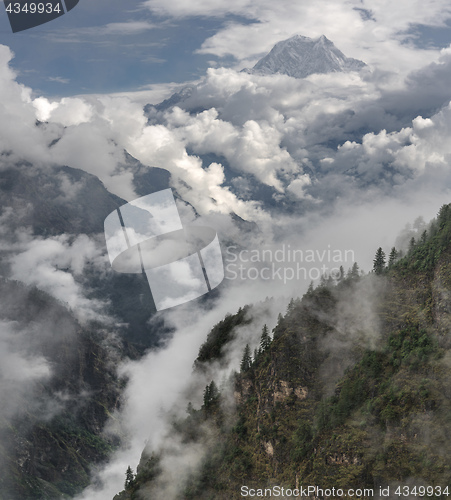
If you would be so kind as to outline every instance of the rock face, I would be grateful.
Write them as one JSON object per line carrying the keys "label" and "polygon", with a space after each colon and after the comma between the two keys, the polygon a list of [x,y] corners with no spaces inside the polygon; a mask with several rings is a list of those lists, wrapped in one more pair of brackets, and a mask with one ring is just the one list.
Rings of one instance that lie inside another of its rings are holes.
{"label": "rock face", "polygon": [[365,63],[359,60],[347,57],[329,40],[324,35],[317,39],[313,39],[299,35],[297,35],[286,40],[277,43],[270,52],[266,56],[259,60],[253,68],[245,71],[249,73],[263,75],[282,74],[297,78],[304,78],[312,74],[337,72],[358,71],[365,67]]}

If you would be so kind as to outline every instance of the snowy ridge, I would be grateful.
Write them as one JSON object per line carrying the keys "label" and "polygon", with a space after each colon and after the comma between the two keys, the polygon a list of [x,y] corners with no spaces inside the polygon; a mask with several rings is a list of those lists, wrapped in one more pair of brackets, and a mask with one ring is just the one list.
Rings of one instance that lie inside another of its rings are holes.
{"label": "snowy ridge", "polygon": [[359,60],[351,58],[347,58],[334,44],[323,35],[317,39],[312,39],[301,35],[297,35],[285,40],[277,43],[267,55],[258,61],[252,69],[242,70],[251,74],[267,75],[276,74],[283,74],[297,78],[304,78],[315,73],[345,72],[350,71],[358,71],[365,67],[365,63]]}

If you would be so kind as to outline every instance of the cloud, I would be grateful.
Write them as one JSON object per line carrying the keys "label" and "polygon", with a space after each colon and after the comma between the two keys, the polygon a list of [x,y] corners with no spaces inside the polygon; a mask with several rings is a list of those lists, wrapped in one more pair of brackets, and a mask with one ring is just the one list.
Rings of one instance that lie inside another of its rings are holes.
{"label": "cloud", "polygon": [[56,77],[48,77],[48,80],[51,81],[59,83],[66,84],[70,83],[70,81],[69,79],[58,76]]}
{"label": "cloud", "polygon": [[72,125],[78,125],[90,121],[93,114],[91,106],[84,101],[78,98],[63,98],[58,102],[51,102],[43,97],[38,97],[33,101],[33,105],[37,110],[37,116],[39,120],[46,121],[51,121],[63,125],[64,127],[68,127]]}
{"label": "cloud", "polygon": [[30,331],[14,321],[0,320],[0,396],[3,402],[0,412],[0,417],[9,419],[23,410],[24,405],[32,403],[33,393],[38,382],[43,382],[51,376],[51,366],[44,357],[31,352],[26,347],[29,343]]}
{"label": "cloud", "polygon": [[[8,47],[0,45],[0,90],[2,97],[2,103],[0,127],[0,152],[10,152],[9,160],[27,160],[40,164],[46,157],[47,146],[41,130],[35,126],[36,118],[35,111],[31,103],[31,89],[16,82],[16,73],[10,68],[9,63],[14,55]],[[26,147],[23,146],[26,141]]]}
{"label": "cloud", "polygon": [[102,36],[131,36],[141,34],[160,27],[161,26],[145,21],[135,21],[131,20],[126,22],[121,22],[109,23],[105,25],[70,29],[63,32],[54,32],[49,35],[52,39],[56,39],[60,42],[67,43],[92,43],[93,38],[98,38]]}
{"label": "cloud", "polygon": [[[117,453],[97,478],[97,485],[102,484],[100,489],[94,485],[83,492],[77,500],[101,500],[112,497],[123,488],[123,476],[128,465],[137,463],[145,445],[149,451],[164,448],[177,455],[177,464],[170,460],[164,464],[166,473],[164,477],[173,477],[166,492],[175,495],[182,481],[183,474],[192,469],[196,462],[201,459],[206,450],[206,443],[194,446],[184,446],[175,439],[171,439],[171,428],[168,416],[174,414],[183,416],[189,396],[197,408],[201,405],[203,390],[212,375],[222,378],[237,366],[236,353],[252,335],[252,342],[257,343],[264,320],[275,325],[278,310],[276,304],[257,307],[253,314],[256,319],[256,329],[242,329],[236,342],[229,347],[227,355],[234,362],[222,372],[217,367],[205,374],[192,377],[192,365],[200,347],[210,329],[228,313],[235,313],[243,304],[240,296],[230,288],[228,293],[211,308],[205,309],[198,300],[167,312],[164,317],[166,324],[174,328],[174,335],[163,349],[150,352],[139,361],[127,361],[120,367],[119,372],[127,377],[128,381],[124,396],[126,403],[123,411],[113,417],[112,426],[120,422],[122,431],[129,439],[124,448]],[[171,472],[171,464],[176,466],[181,476],[177,480]]]}
{"label": "cloud", "polygon": [[[156,14],[177,18],[189,16],[208,16],[215,17],[230,14],[247,18],[250,22],[231,21],[204,42],[198,52],[205,54],[213,54],[219,57],[231,55],[237,59],[241,67],[255,63],[257,58],[269,51],[276,42],[297,34],[315,38],[323,34],[333,41],[347,56],[361,59],[370,65],[404,75],[415,68],[419,68],[438,55],[438,51],[428,50],[420,50],[413,44],[408,32],[411,27],[418,24],[436,27],[444,26],[451,15],[449,4],[444,0],[432,0],[428,2],[398,2],[395,14],[386,1],[375,3],[357,0],[345,3],[339,3],[328,0],[323,0],[319,3],[311,1],[294,4],[288,0],[284,0],[276,4],[267,0],[256,3],[248,0],[236,0],[226,3],[217,0],[212,2],[191,2],[184,0],[149,0],[142,4]],[[371,14],[362,16],[362,9]]]}
{"label": "cloud", "polygon": [[248,120],[239,128],[218,118],[218,112],[212,108],[193,117],[174,108],[173,116],[169,116],[168,123],[175,126],[175,135],[185,142],[186,147],[191,148],[199,154],[210,152],[225,156],[234,170],[252,174],[262,183],[275,187],[278,191],[282,190],[282,185],[277,177],[279,173],[287,172],[297,172],[299,169],[286,150],[280,147],[282,136],[275,125],[264,121]]}
{"label": "cloud", "polygon": [[384,107],[399,116],[405,116],[411,119],[420,114],[424,114],[428,115],[437,112],[444,105],[451,100],[451,91],[446,83],[451,76],[451,48],[441,49],[438,60],[430,63],[407,76],[404,89],[389,91],[381,97],[381,102]]}
{"label": "cloud", "polygon": [[193,16],[197,15],[212,16],[220,16],[228,13],[243,14],[248,13],[251,3],[247,0],[233,0],[229,3],[225,4],[221,0],[217,0],[210,2],[206,0],[199,1],[194,4],[188,1],[182,0],[175,0],[166,3],[159,0],[147,0],[142,4],[154,12],[161,15],[170,15],[176,17]]}
{"label": "cloud", "polygon": [[107,266],[106,257],[96,242],[85,235],[80,235],[74,238],[67,235],[63,235],[52,238],[33,238],[26,234],[22,234],[18,243],[13,244],[9,250],[15,252],[9,254],[10,274],[11,278],[45,291],[57,299],[67,304],[82,321],[97,319],[108,323],[108,319],[103,313],[106,304],[99,300],[88,298],[84,287],[83,272],[88,262],[100,268]]}
{"label": "cloud", "polygon": [[[125,149],[145,165],[165,168],[172,173],[173,184],[184,198],[202,213],[217,212],[225,214],[232,211],[244,218],[264,223],[268,218],[268,208],[247,189],[252,181],[272,189],[273,200],[287,204],[297,200],[329,203],[333,189],[334,196],[346,194],[357,186],[363,188],[382,179],[381,189],[386,189],[422,175],[424,168],[419,166],[419,152],[437,151],[433,136],[410,132],[413,124],[389,106],[392,93],[380,87],[378,81],[365,75],[347,74],[314,75],[302,81],[282,75],[260,77],[222,68],[210,70],[188,99],[166,112],[155,112],[148,123],[143,111],[141,97],[125,96],[86,96],[52,101],[41,97],[31,100],[31,90],[16,83],[14,74],[7,65],[12,54],[4,47],[2,86],[9,93],[10,119],[2,137],[4,151],[11,150],[18,159],[39,163],[65,164],[97,175],[110,191],[128,200],[136,197],[133,185],[133,172],[126,168]],[[408,91],[418,94],[425,71],[410,74],[404,95],[407,102],[412,99]],[[437,70],[437,80],[442,82],[448,66],[448,52],[443,51],[440,61],[431,68]],[[231,175],[243,178],[242,184],[229,182]],[[27,148],[23,148],[18,138],[27,135]],[[40,127],[35,126],[36,118],[48,122]],[[432,155],[428,163],[440,168]],[[443,118],[440,127],[444,127],[448,118]],[[379,131],[388,124],[388,132]]]}
{"label": "cloud", "polygon": [[[427,113],[410,118],[388,104],[394,92],[391,85],[386,86],[380,74],[366,75],[347,74],[315,75],[301,81],[281,75],[261,77],[222,68],[210,70],[189,99],[166,111],[151,110],[146,117],[142,107],[142,95],[82,96],[52,101],[41,97],[33,99],[31,90],[18,84],[8,64],[12,54],[6,47],[0,47],[0,88],[3,98],[0,144],[3,152],[10,152],[12,158],[1,163],[28,160],[36,169],[58,164],[82,169],[98,176],[108,189],[128,200],[135,198],[132,167],[127,166],[126,150],[145,165],[165,168],[172,173],[172,182],[185,201],[193,205],[206,225],[216,228],[223,241],[239,242],[243,249],[260,249],[265,245],[289,245],[297,249],[351,249],[362,268],[370,270],[375,249],[381,245],[387,252],[407,220],[423,215],[427,219],[434,215],[442,202],[449,201],[451,178],[449,169],[451,113],[448,103],[439,110],[429,108]],[[146,439],[157,448],[167,429],[161,410],[176,404],[185,389],[198,348],[213,325],[245,304],[274,296],[281,302],[306,291],[309,279],[292,279],[285,283],[249,277],[226,280],[221,286],[219,299],[209,309],[196,302],[168,312],[163,319],[174,327],[174,337],[162,350],[151,352],[140,361],[123,364],[120,371],[129,377],[123,413],[115,415],[128,439],[129,448],[120,451],[100,475],[105,485],[103,490],[88,489],[81,498],[92,500],[111,497],[121,489],[126,466],[137,463]],[[103,305],[87,299],[82,273],[87,262],[105,266],[104,257],[95,242],[83,235],[43,239],[23,235],[8,248],[12,277],[45,290],[89,318],[99,314]],[[341,16],[341,22],[349,22],[350,32],[363,30],[367,21],[349,7],[335,6],[325,16]],[[411,74],[402,94],[408,100],[421,98],[426,70]],[[229,212],[258,223],[258,231],[239,231]],[[234,12],[264,12],[270,4],[251,6],[246,2],[231,3]],[[243,329],[230,355],[234,360],[246,339],[254,341],[256,334]],[[408,67],[422,63],[425,53],[406,46]],[[46,365],[36,358],[26,382],[46,375]],[[447,74],[448,57],[445,51],[436,68],[439,87]],[[249,30],[261,30],[260,37],[270,28],[262,23],[240,27],[239,37],[249,36]],[[303,4],[294,10],[294,20],[301,10],[309,21],[320,17]],[[194,8],[215,9],[215,5],[179,3],[182,13]],[[184,218],[195,219],[194,209],[179,201]],[[151,2],[151,6],[167,13],[176,3]],[[278,20],[283,19],[287,3],[272,6]],[[258,193],[261,186],[270,189],[272,205]],[[229,25],[221,35],[232,34],[239,26]],[[381,45],[385,51],[399,44],[397,40]],[[438,2],[428,17],[430,23],[439,23],[434,15]],[[21,366],[26,355],[18,351],[16,365]],[[390,34],[396,31],[390,20],[384,18]],[[384,14],[376,10],[371,16],[381,20]],[[235,53],[241,57],[252,57],[252,46],[248,53]],[[275,31],[265,42],[284,33]],[[234,184],[228,181],[235,176],[241,181]],[[237,183],[248,188],[235,190]],[[219,52],[220,37],[214,43]],[[408,19],[417,19],[408,11]],[[1,217],[12,215],[6,210]]]}
{"label": "cloud", "polygon": [[127,22],[122,22],[110,23],[99,29],[101,30],[96,29],[99,34],[107,35],[124,36],[136,34],[144,32],[159,27],[156,25],[147,21],[129,21]]}

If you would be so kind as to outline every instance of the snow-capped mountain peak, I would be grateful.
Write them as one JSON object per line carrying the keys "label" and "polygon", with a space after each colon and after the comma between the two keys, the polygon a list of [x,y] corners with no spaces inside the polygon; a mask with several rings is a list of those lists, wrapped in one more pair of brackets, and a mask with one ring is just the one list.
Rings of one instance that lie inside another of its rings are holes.
{"label": "snow-capped mountain peak", "polygon": [[365,63],[359,60],[351,58],[347,58],[328,38],[323,35],[317,39],[313,39],[300,35],[296,35],[288,39],[277,43],[268,54],[258,61],[254,67],[245,71],[249,73],[262,75],[279,74],[283,74],[297,78],[303,78],[315,73],[325,73],[347,71],[358,71],[365,67]]}

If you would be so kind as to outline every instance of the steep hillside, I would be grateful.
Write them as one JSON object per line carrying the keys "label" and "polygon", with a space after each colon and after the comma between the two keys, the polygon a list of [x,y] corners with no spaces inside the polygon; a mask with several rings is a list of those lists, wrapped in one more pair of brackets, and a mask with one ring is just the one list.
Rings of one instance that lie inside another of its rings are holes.
{"label": "steep hillside", "polygon": [[[449,334],[451,306],[451,205],[446,205],[418,242],[413,239],[406,257],[397,258],[394,251],[389,264],[375,260],[375,271],[361,276],[357,266],[337,279],[323,280],[316,289],[311,288],[303,298],[291,301],[285,315],[281,315],[271,338],[263,331],[260,347],[251,345],[243,354],[240,373],[235,374],[228,389],[213,381],[205,388],[203,405],[198,411],[189,405],[187,420],[174,422],[174,432],[186,447],[201,443],[206,451],[198,467],[193,467],[186,477],[180,479],[177,493],[165,481],[164,465],[169,449],[148,450],[143,454],[137,476],[129,475],[126,489],[114,498],[121,500],[144,498],[211,499],[239,499],[243,485],[253,488],[280,486],[291,489],[313,484],[325,488],[373,488],[405,486],[434,486],[437,497],[451,487],[451,474],[449,438],[451,434],[450,375],[451,344]],[[233,328],[238,316],[233,316],[215,330],[201,349],[195,368],[210,364],[225,343],[233,340]],[[234,397],[235,408],[231,411],[230,394]]]}
{"label": "steep hillside", "polygon": [[[70,498],[90,483],[91,467],[106,460],[118,442],[118,437],[102,435],[102,431],[107,419],[119,406],[121,388],[125,382],[116,377],[114,361],[118,359],[120,343],[99,324],[93,323],[82,326],[64,306],[43,292],[27,287],[20,283],[1,279],[0,284],[0,321],[2,325],[1,347],[2,363],[0,426],[1,441],[0,456],[0,499],[5,500],[30,500]],[[10,336],[4,333],[10,327]],[[7,357],[15,361],[11,365]],[[33,367],[39,368],[32,373]]]}
{"label": "steep hillside", "polygon": [[9,209],[13,212],[7,220],[11,230],[21,227],[31,227],[35,234],[45,236],[66,233],[77,234],[81,233],[90,234],[102,232],[105,217],[112,211],[125,202],[118,197],[108,192],[98,178],[83,171],[67,167],[56,167],[45,170],[35,169],[32,165],[24,163],[20,165],[3,166],[0,175],[0,204],[2,210]]}
{"label": "steep hillside", "polygon": [[[21,233],[29,233],[38,238],[49,238],[61,235],[74,235],[86,234],[96,240],[106,256],[104,233],[104,220],[114,210],[127,202],[110,193],[98,178],[83,171],[63,166],[44,169],[28,164],[12,165],[4,164],[0,174],[0,183],[1,229],[5,234],[2,239],[12,242],[9,246],[4,245],[0,252],[0,273],[4,276],[10,276],[7,256],[16,251],[15,243]],[[84,286],[90,299],[97,299],[109,304],[108,314],[118,318],[118,323],[122,323],[122,337],[126,340],[127,354],[133,355],[157,344],[164,331],[148,324],[149,318],[156,312],[147,279],[141,275],[115,273],[110,268],[107,273],[93,266],[86,266],[83,273]],[[137,193],[144,195],[160,189],[167,189],[169,181],[169,173],[161,169],[146,168],[127,154],[128,168],[135,173],[135,182],[137,186]]]}

